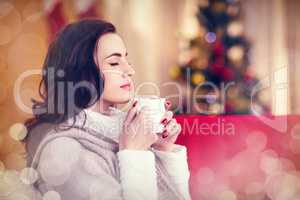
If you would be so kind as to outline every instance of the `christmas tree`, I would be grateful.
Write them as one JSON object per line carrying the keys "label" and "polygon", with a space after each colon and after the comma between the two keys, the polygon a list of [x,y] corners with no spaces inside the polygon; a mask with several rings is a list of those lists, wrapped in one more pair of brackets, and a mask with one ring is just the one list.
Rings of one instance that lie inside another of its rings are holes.
{"label": "christmas tree", "polygon": [[[199,26],[199,34],[195,37],[189,40],[185,46],[181,48],[179,62],[178,66],[170,68],[170,72],[171,78],[178,81],[184,89],[186,97],[180,108],[176,110],[177,114],[185,113],[200,114],[249,114],[253,113],[253,107],[257,111],[261,113],[268,111],[267,106],[263,105],[259,97],[259,93],[253,93],[255,89],[260,83],[250,70],[250,43],[244,34],[241,19],[241,2],[237,0],[209,0],[206,6],[200,6],[196,15]],[[187,107],[192,104],[192,108]]]}

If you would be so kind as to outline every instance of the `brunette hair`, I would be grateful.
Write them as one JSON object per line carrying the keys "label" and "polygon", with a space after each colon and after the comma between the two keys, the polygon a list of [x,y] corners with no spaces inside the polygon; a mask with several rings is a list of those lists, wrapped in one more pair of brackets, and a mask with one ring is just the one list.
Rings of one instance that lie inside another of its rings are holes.
{"label": "brunette hair", "polygon": [[24,140],[24,143],[33,128],[42,123],[58,124],[70,118],[74,119],[74,124],[76,119],[76,115],[82,110],[93,105],[100,97],[103,91],[104,84],[104,80],[99,68],[95,55],[97,48],[98,39],[103,35],[109,33],[116,33],[116,28],[111,23],[96,19],[86,19],[69,24],[60,31],[50,45],[43,65],[42,74],[42,79],[39,86],[39,93],[42,100],[33,100],[33,118],[29,119],[25,122],[28,132],[27,136]]}

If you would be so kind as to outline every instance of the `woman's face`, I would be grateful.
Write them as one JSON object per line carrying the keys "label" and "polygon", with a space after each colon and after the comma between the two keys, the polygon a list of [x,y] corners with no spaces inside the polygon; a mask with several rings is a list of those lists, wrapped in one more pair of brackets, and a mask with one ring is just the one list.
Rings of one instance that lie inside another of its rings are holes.
{"label": "woman's face", "polygon": [[97,53],[96,58],[101,71],[104,76],[104,90],[101,98],[112,103],[125,103],[129,101],[133,96],[134,88],[133,83],[131,77],[135,72],[128,61],[127,56],[128,54],[125,45],[123,41],[119,35],[114,33],[109,33],[102,36],[99,40],[97,44]]}

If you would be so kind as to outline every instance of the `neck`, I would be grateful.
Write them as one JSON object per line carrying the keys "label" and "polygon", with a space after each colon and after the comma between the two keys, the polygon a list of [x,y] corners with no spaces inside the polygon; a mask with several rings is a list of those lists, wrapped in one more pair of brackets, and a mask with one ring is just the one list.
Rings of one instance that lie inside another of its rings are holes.
{"label": "neck", "polygon": [[113,103],[102,99],[100,100],[94,104],[91,108],[88,108],[95,112],[97,112],[107,115],[109,115],[110,112],[109,107],[115,107],[117,106]]}

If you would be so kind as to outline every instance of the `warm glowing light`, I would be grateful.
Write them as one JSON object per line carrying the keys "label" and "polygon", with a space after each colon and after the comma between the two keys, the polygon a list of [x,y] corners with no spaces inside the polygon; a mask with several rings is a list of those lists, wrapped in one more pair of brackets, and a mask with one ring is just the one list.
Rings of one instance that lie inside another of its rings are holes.
{"label": "warm glowing light", "polygon": [[18,172],[13,170],[5,170],[0,179],[0,193],[2,197],[8,196],[12,194],[14,192],[15,188],[19,186],[21,182],[18,176]]}
{"label": "warm glowing light", "polygon": [[5,102],[6,98],[7,100],[8,94],[7,96],[8,91],[7,87],[5,85],[0,83],[0,104]]}
{"label": "warm glowing light", "polygon": [[296,167],[294,163],[290,160],[286,158],[280,158],[281,165],[283,170],[289,172],[287,171],[292,171],[296,170]]}
{"label": "warm glowing light", "polygon": [[1,2],[0,5],[0,18],[1,18],[8,15],[14,8],[13,4],[8,2]]}
{"label": "warm glowing light", "polygon": [[179,56],[179,63],[180,65],[184,65],[188,63],[191,59],[191,55],[190,51],[186,50],[185,50],[181,52]]}
{"label": "warm glowing light", "polygon": [[242,35],[243,33],[243,25],[239,22],[235,21],[235,22],[230,23],[227,29],[228,34],[232,37],[237,37]]}
{"label": "warm glowing light", "polygon": [[38,173],[35,169],[31,168],[25,168],[21,171],[20,176],[20,178],[24,184],[28,184],[26,185],[32,184],[36,182],[38,178]]}
{"label": "warm glowing light", "polygon": [[2,176],[4,172],[5,168],[5,166],[3,162],[1,160],[0,162],[0,176]]}
{"label": "warm glowing light", "polygon": [[27,133],[27,129],[25,125],[21,123],[16,123],[10,127],[9,132],[10,136],[15,140],[19,141],[24,139],[26,137]]}
{"label": "warm glowing light", "polygon": [[43,196],[43,200],[61,200],[61,197],[59,193],[55,191],[50,191],[46,192]]}
{"label": "warm glowing light", "polygon": [[11,42],[14,37],[20,32],[22,25],[22,21],[20,12],[15,8],[13,4],[8,1],[1,1],[0,4],[0,45],[3,45],[8,43]]}
{"label": "warm glowing light", "polygon": [[14,152],[10,153],[5,157],[5,158],[3,162],[4,162],[7,169],[15,169],[20,170],[24,168],[25,160],[24,155],[20,153]]}
{"label": "warm glowing light", "polygon": [[198,36],[199,32],[201,32],[201,28],[197,19],[194,14],[197,10],[197,5],[194,3],[189,2],[191,1],[186,1],[184,5],[183,14],[182,13],[183,19],[182,23],[180,27],[180,31],[183,35],[186,38],[190,39],[194,38]]}
{"label": "warm glowing light", "polygon": [[289,142],[289,147],[292,153],[299,155],[300,153],[300,139],[297,139],[291,138]]}
{"label": "warm glowing light", "polygon": [[226,161],[224,165],[224,167],[226,175],[231,176],[238,176],[240,174],[241,170],[241,164],[237,158],[235,159]]}
{"label": "warm glowing light", "polygon": [[[273,109],[275,115],[285,115],[288,113],[289,109],[289,100],[288,81],[289,83],[288,76],[289,72],[287,67],[282,67],[284,68],[276,69],[277,70],[273,72],[273,77],[274,77],[272,86],[274,90],[273,93],[272,91],[274,101],[273,99],[274,104],[271,106],[273,106],[272,110]],[[279,57],[281,56],[276,56],[276,58]],[[280,63],[276,64],[279,65],[279,64]]]}
{"label": "warm glowing light", "polygon": [[239,45],[231,47],[228,51],[228,55],[229,59],[235,62],[242,60],[242,59],[244,55],[244,50],[242,46],[237,46]]}
{"label": "warm glowing light", "polygon": [[291,135],[293,139],[297,139],[300,140],[300,123],[297,124],[293,127],[291,131]]}
{"label": "warm glowing light", "polygon": [[0,57],[0,72],[2,72],[7,69],[7,65],[5,56],[1,54]]}
{"label": "warm glowing light", "polygon": [[237,97],[239,93],[239,90],[237,86],[231,86],[233,87],[229,87],[227,93],[228,98],[233,99]]}
{"label": "warm glowing light", "polygon": [[27,18],[37,14],[38,12],[42,10],[41,6],[39,5],[42,5],[37,2],[29,2],[24,8],[23,10],[22,8],[22,14],[23,18]]}
{"label": "warm glowing light", "polygon": [[251,195],[262,193],[264,190],[264,184],[260,182],[252,182],[247,185],[245,190],[246,194]]}
{"label": "warm glowing light", "polygon": [[[2,130],[6,130],[9,126],[10,128],[13,119],[12,115],[11,110],[9,110],[5,107],[4,106],[0,106],[0,114],[1,112],[0,119],[0,129]],[[4,134],[1,136],[4,137]],[[6,135],[8,135],[7,133]]]}
{"label": "warm glowing light", "polygon": [[300,187],[300,181],[299,177],[296,176],[291,174],[286,173],[280,181],[281,186],[277,192],[276,197],[276,199],[298,199],[300,196],[299,192],[298,194]]}
{"label": "warm glowing light", "polygon": [[214,43],[216,40],[216,34],[212,32],[208,32],[205,36],[205,40],[209,43]]}
{"label": "warm glowing light", "polygon": [[[19,73],[24,72],[24,69],[31,69],[40,68],[41,65],[42,67],[43,62],[43,58],[46,52],[46,41],[40,36],[36,34],[31,34],[27,33],[25,34],[20,34],[12,43],[9,47],[7,57],[7,62],[9,67],[13,68],[13,73]],[[18,59],[16,59],[16,52],[18,52]]]}
{"label": "warm glowing light", "polygon": [[221,105],[219,103],[215,103],[211,105],[210,108],[211,109],[209,109],[212,114],[216,114],[220,113],[221,109]]}
{"label": "warm glowing light", "polygon": [[196,85],[201,83],[205,81],[205,78],[203,74],[201,73],[197,73],[197,72],[193,74],[191,78],[194,85],[195,84]]}
{"label": "warm glowing light", "polygon": [[267,142],[267,138],[263,132],[256,131],[251,133],[247,136],[246,143],[249,150],[259,152],[265,149]]}
{"label": "warm glowing light", "polygon": [[169,71],[170,77],[173,79],[175,79],[179,77],[180,75],[180,67],[176,66],[172,67],[171,67]]}
{"label": "warm glowing light", "polygon": [[0,45],[4,45],[10,42],[12,38],[12,34],[9,28],[10,27],[8,27],[4,25],[0,25]]}
{"label": "warm glowing light", "polygon": [[236,194],[232,191],[228,190],[221,192],[218,196],[217,200],[236,200],[237,198]]}
{"label": "warm glowing light", "polygon": [[280,172],[282,168],[280,161],[276,153],[274,155],[274,151],[270,150],[263,152],[261,156],[260,165],[261,170],[267,174],[268,175],[272,175]]}

